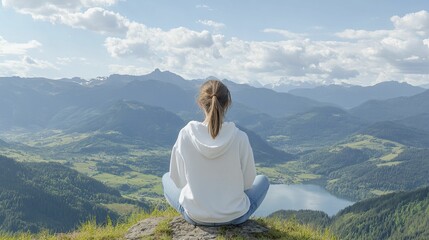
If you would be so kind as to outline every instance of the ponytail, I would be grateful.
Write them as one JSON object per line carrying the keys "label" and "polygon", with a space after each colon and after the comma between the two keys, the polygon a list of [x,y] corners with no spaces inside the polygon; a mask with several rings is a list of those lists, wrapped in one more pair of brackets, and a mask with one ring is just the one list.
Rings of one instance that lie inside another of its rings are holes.
{"label": "ponytail", "polygon": [[223,112],[222,107],[219,102],[216,96],[217,95],[213,95],[211,100],[211,104],[210,111],[208,114],[208,126],[210,134],[211,135],[213,139],[217,136],[220,130],[222,122],[223,122]]}
{"label": "ponytail", "polygon": [[208,129],[210,134],[213,139],[216,138],[219,133],[222,126],[223,121],[225,113],[231,103],[231,98],[230,93],[226,86],[221,82],[217,80],[208,80],[201,86],[198,101],[199,105],[204,109],[207,115],[206,119],[208,122]]}

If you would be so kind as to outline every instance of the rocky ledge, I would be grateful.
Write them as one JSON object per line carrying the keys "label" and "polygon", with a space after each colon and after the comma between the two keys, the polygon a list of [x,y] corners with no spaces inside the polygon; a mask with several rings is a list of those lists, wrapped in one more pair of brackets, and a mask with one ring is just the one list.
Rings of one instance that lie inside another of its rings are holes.
{"label": "rocky ledge", "polygon": [[139,222],[129,229],[125,238],[131,240],[156,238],[157,231],[160,229],[159,225],[164,225],[162,228],[165,233],[166,231],[172,239],[215,239],[219,237],[223,237],[226,239],[236,238],[247,239],[256,239],[265,238],[269,230],[254,220],[250,220],[242,224],[236,226],[234,225],[229,226],[213,227],[194,226],[188,223],[181,217],[170,218],[164,217],[158,217],[154,218],[149,218]]}

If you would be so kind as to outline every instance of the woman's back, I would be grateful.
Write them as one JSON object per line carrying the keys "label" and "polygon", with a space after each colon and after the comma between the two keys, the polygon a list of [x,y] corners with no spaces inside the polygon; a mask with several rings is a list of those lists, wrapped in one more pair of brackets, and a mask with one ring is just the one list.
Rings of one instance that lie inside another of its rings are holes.
{"label": "woman's back", "polygon": [[236,128],[235,123],[224,123],[217,137],[213,140],[207,130],[207,125],[196,121],[192,121],[181,130],[177,141],[173,149],[170,168],[170,176],[178,187],[182,189],[179,201],[186,210],[187,214],[193,219],[200,222],[212,222],[217,223],[230,221],[246,213],[249,210],[250,202],[243,190],[250,189],[256,175],[252,151],[246,134]]}
{"label": "woman's back", "polygon": [[170,163],[170,172],[165,174],[162,178],[165,196],[170,205],[180,212],[187,221],[193,224],[206,225],[239,224],[247,220],[259,206],[264,198],[269,186],[268,179],[264,176],[256,176],[253,154],[247,135],[236,127],[234,123],[224,123],[223,119],[227,110],[231,104],[230,92],[224,84],[217,80],[208,80],[201,87],[197,103],[204,112],[205,116],[204,122],[191,121],[181,130],[172,151]]}

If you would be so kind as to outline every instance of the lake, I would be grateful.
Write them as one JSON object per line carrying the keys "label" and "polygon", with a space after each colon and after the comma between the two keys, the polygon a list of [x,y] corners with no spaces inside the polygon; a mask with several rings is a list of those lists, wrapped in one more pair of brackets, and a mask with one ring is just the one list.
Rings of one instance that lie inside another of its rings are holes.
{"label": "lake", "polygon": [[254,214],[254,216],[260,217],[264,217],[278,210],[297,210],[304,209],[319,210],[324,212],[331,216],[335,215],[337,212],[346,207],[353,204],[353,202],[339,198],[331,194],[321,187],[316,185],[306,184],[295,184],[291,185],[279,184],[272,184],[269,189],[264,201]]}

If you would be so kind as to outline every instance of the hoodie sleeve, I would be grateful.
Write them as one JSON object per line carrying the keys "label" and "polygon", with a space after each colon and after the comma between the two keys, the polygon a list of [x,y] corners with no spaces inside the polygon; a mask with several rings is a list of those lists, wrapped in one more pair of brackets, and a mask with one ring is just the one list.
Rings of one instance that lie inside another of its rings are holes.
{"label": "hoodie sleeve", "polygon": [[244,182],[244,190],[250,189],[252,187],[254,180],[256,176],[256,171],[253,153],[247,134],[243,133],[244,135],[244,140],[242,143],[242,148],[240,152],[241,164]]}
{"label": "hoodie sleeve", "polygon": [[170,163],[170,177],[178,188],[182,188],[186,185],[187,181],[185,177],[185,168],[183,159],[180,154],[178,150],[178,145],[180,145],[180,135],[179,133],[179,137],[172,149]]}

